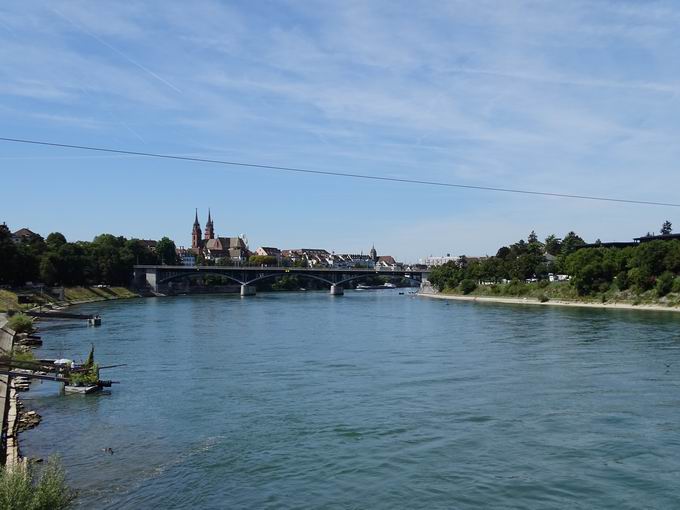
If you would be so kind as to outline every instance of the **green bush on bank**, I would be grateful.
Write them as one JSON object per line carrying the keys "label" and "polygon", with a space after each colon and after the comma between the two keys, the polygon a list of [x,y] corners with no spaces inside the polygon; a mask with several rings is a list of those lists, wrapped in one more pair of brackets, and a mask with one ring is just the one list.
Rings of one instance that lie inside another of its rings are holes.
{"label": "green bush on bank", "polygon": [[474,291],[477,287],[477,286],[476,282],[470,279],[464,279],[460,284],[459,288],[462,293],[466,295],[469,294]]}
{"label": "green bush on bank", "polygon": [[76,496],[75,492],[66,485],[65,475],[60,463],[57,458],[51,457],[41,472],[37,477],[34,468],[26,462],[21,462],[12,469],[6,468],[0,469],[0,507],[4,510],[62,510],[70,508]]}
{"label": "green bush on bank", "polygon": [[18,333],[29,333],[34,331],[33,322],[31,318],[24,314],[16,314],[9,318],[7,325],[13,330]]}
{"label": "green bush on bank", "polygon": [[671,292],[673,288],[674,279],[674,275],[668,271],[663,273],[657,278],[655,287],[656,287],[657,296],[661,297],[665,296]]}

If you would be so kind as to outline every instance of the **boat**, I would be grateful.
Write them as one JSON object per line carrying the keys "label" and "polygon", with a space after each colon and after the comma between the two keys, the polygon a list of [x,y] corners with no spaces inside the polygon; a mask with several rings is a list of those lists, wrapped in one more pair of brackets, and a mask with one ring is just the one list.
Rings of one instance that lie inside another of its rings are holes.
{"label": "boat", "polygon": [[389,282],[381,285],[369,285],[361,284],[357,285],[356,289],[359,290],[377,290],[392,289],[397,287],[396,284],[390,283]]}
{"label": "boat", "polygon": [[78,394],[88,394],[101,390],[100,386],[97,385],[83,386],[65,385],[64,388],[65,393]]}
{"label": "boat", "polygon": [[101,326],[102,319],[101,318],[99,315],[98,315],[88,318],[88,324],[92,326]]}

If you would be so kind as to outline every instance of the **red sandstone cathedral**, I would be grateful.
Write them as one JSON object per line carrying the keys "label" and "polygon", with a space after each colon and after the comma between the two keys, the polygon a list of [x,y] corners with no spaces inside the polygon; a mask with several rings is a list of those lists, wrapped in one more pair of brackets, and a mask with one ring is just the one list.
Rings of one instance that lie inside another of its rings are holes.
{"label": "red sandstone cathedral", "polygon": [[207,260],[214,260],[227,258],[233,261],[243,261],[247,260],[250,254],[245,241],[240,237],[223,237],[215,236],[214,225],[209,209],[208,218],[202,237],[201,227],[198,218],[198,214],[196,209],[195,219],[192,231],[192,251],[198,255],[202,255]]}

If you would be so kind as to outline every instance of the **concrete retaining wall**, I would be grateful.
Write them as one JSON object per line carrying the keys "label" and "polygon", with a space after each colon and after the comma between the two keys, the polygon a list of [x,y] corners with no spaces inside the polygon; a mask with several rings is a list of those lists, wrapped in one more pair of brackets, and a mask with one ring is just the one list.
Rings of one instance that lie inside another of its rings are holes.
{"label": "concrete retaining wall", "polygon": [[[0,419],[2,439],[0,446],[1,450],[0,455],[0,462],[5,463],[7,448],[8,426],[8,420],[10,413],[10,394],[11,390],[9,382],[9,376],[5,375],[0,375],[0,405],[1,421]],[[7,355],[11,355],[14,343],[15,332],[7,327],[4,317],[0,316],[0,354]]]}

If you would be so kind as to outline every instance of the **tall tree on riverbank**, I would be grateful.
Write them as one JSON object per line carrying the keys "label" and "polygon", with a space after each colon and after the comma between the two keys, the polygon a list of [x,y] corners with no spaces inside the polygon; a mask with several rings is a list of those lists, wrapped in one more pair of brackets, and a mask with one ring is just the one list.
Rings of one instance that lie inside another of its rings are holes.
{"label": "tall tree on riverbank", "polygon": [[663,224],[660,231],[660,234],[664,235],[668,235],[672,233],[672,223],[668,220],[666,220]]}
{"label": "tall tree on riverbank", "polygon": [[160,260],[161,264],[171,265],[175,265],[180,263],[179,259],[177,255],[175,243],[167,237],[164,237],[160,240],[159,240],[156,246],[156,255]]}

